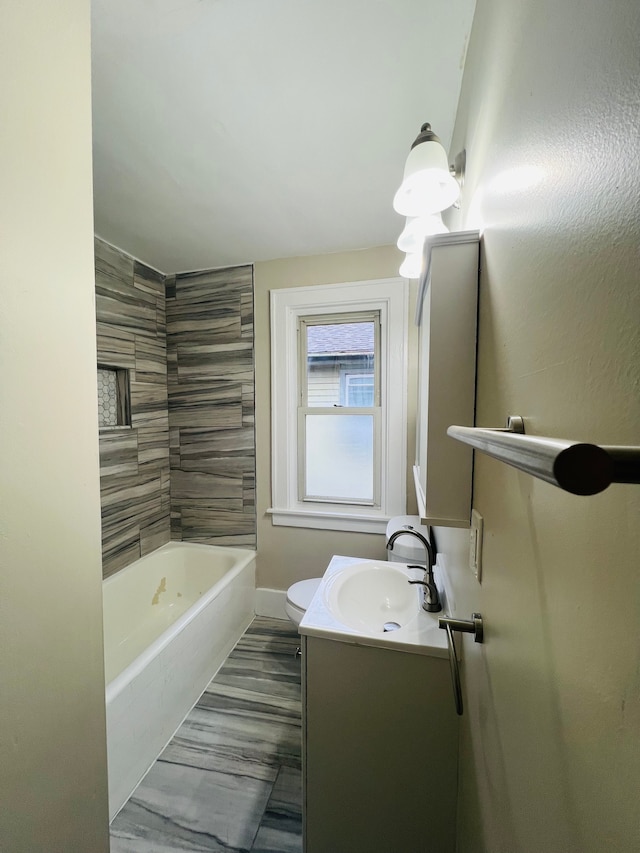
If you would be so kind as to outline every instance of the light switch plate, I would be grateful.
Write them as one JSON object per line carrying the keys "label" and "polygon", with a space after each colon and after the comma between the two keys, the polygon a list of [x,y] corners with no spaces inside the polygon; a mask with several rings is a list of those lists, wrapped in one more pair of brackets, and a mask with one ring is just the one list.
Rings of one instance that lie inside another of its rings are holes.
{"label": "light switch plate", "polygon": [[475,508],[471,514],[470,542],[469,561],[470,568],[479,582],[481,582],[482,562],[483,528],[483,518]]}

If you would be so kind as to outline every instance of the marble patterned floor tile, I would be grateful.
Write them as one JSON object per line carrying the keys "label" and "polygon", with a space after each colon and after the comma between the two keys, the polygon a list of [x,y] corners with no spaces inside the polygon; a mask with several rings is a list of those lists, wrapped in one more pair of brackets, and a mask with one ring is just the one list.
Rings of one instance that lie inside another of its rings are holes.
{"label": "marble patterned floor tile", "polygon": [[245,778],[273,784],[277,775],[278,766],[275,761],[269,762],[271,751],[257,749],[255,743],[248,745],[244,739],[226,729],[204,731],[198,727],[198,721],[189,721],[180,730],[165,749],[159,761],[200,769],[230,774],[238,778]]}
{"label": "marble patterned floor tile", "polygon": [[287,767],[281,767],[252,848],[252,853],[302,853],[302,779],[300,771]]}
{"label": "marble patterned floor tile", "polygon": [[184,851],[226,851],[232,853],[301,853],[301,745],[300,662],[293,656],[299,637],[287,622],[257,617],[162,754],[111,825],[111,853],[180,853]]}
{"label": "marble patterned floor tile", "polygon": [[299,643],[299,636],[297,632],[288,621],[281,620],[264,617],[257,617],[249,627],[237,645],[235,649],[253,649],[285,654],[294,652]]}
{"label": "marble patterned floor tile", "polygon": [[[241,772],[260,777],[265,768],[276,767],[282,764],[299,768],[301,759],[301,730],[299,721],[281,718],[269,720],[263,711],[260,719],[249,707],[240,712],[211,710],[199,703],[163,753],[162,760],[174,761],[197,766],[215,766],[226,772]],[[244,770],[237,771],[238,764],[244,764]]]}
{"label": "marble patterned floor tile", "polygon": [[238,710],[255,705],[258,711],[263,704],[268,714],[273,707],[276,717],[300,717],[300,690],[299,677],[300,663],[291,656],[291,660],[274,661],[268,653],[252,652],[235,652],[230,656],[214,682],[209,684],[202,697],[203,703],[208,707],[216,707],[214,700],[208,701],[209,697],[215,695],[220,697],[220,708],[228,707],[235,699]]}
{"label": "marble patterned floor tile", "polygon": [[208,692],[215,692],[224,687],[233,688],[244,688],[259,696],[276,696],[282,699],[296,700],[297,704],[294,708],[299,717],[301,696],[300,687],[300,663],[294,656],[295,649],[285,654],[276,654],[265,652],[241,650],[236,648],[229,657],[215,680],[207,687]]}
{"label": "marble patterned floor tile", "polygon": [[138,789],[113,822],[111,829],[112,843],[110,852],[131,851],[135,853],[163,853],[172,851],[249,851],[265,810],[272,788],[271,783],[242,777],[176,765],[160,761],[153,766]]}

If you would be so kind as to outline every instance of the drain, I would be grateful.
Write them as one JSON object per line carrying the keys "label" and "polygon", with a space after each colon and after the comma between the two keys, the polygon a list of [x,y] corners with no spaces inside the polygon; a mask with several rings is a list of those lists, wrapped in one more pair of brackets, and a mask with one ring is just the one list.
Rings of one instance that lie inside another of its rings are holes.
{"label": "drain", "polygon": [[390,621],[383,624],[383,632],[390,632],[395,631],[401,628],[400,624],[394,621]]}

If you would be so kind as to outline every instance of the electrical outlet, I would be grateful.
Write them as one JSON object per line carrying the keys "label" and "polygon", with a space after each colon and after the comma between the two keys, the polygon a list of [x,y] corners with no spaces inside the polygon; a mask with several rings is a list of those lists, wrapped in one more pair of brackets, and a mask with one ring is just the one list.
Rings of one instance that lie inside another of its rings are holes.
{"label": "electrical outlet", "polygon": [[470,542],[469,561],[469,566],[479,582],[481,582],[482,556],[483,528],[483,518],[476,510],[472,510],[471,517]]}

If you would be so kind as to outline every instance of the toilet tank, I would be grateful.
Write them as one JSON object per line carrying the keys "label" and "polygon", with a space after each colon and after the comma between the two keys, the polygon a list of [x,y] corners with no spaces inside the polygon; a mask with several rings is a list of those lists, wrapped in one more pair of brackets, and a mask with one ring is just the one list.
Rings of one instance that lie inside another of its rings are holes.
{"label": "toilet tank", "polygon": [[[417,538],[411,535],[399,536],[394,543],[393,550],[387,549],[388,560],[394,562],[425,565],[425,551],[424,547]],[[388,521],[386,532],[387,541],[393,533],[408,525],[414,528],[426,538],[430,540],[428,527],[420,525],[420,516],[407,516],[396,516]]]}

